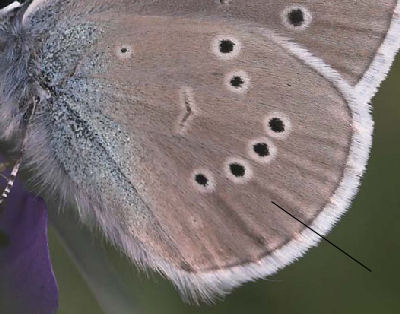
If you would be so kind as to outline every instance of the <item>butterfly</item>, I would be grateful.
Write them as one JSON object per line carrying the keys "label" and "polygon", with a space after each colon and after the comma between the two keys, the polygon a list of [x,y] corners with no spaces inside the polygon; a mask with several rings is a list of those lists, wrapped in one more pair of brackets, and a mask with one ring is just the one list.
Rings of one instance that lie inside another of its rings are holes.
{"label": "butterfly", "polygon": [[[318,242],[319,237],[277,208],[274,203],[289,209],[297,217],[323,234],[327,233],[349,206],[366,166],[372,141],[373,124],[369,103],[388,71],[400,46],[399,2],[394,0],[338,1],[217,0],[129,1],[33,0],[0,16],[0,125],[4,141],[12,147],[11,152],[23,152],[14,169],[15,176],[20,164],[31,173],[32,181],[51,198],[57,197],[61,204],[74,204],[84,222],[95,225],[137,265],[157,270],[172,280],[182,294],[195,300],[208,300],[246,282],[270,275],[297,259]],[[12,181],[3,197],[10,193]]]}

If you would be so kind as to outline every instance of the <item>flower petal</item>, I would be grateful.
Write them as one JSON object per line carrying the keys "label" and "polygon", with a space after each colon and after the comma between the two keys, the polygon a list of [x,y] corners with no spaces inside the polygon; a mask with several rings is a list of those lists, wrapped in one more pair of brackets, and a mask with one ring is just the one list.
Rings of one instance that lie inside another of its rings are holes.
{"label": "flower petal", "polygon": [[[0,313],[19,314],[29,313],[34,314],[48,314],[56,312],[58,305],[58,290],[50,260],[47,235],[47,212],[43,200],[33,196],[24,190],[23,186],[17,180],[6,202],[1,206],[0,213]],[[6,185],[2,178],[1,190]]]}

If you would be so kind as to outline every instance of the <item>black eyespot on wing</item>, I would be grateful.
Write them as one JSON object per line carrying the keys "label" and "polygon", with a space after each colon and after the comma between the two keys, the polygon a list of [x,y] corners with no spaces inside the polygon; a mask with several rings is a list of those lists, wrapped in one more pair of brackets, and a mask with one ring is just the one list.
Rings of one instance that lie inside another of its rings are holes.
{"label": "black eyespot on wing", "polygon": [[197,191],[203,193],[210,193],[216,190],[216,182],[213,174],[210,170],[206,169],[196,169],[192,174],[191,178],[192,184]]}
{"label": "black eyespot on wing", "polygon": [[283,121],[279,118],[271,118],[269,122],[269,126],[272,131],[277,133],[281,133],[285,131],[285,125]]}
{"label": "black eyespot on wing", "polygon": [[240,40],[231,34],[221,34],[223,35],[218,35],[212,40],[212,44],[211,46],[213,54],[218,58],[223,61],[233,60],[233,59],[239,57],[242,46]]}
{"label": "black eyespot on wing", "polygon": [[231,181],[236,184],[243,184],[249,182],[253,177],[253,172],[251,164],[245,159],[238,157],[233,156],[228,158],[224,163],[224,171],[227,178]]}
{"label": "black eyespot on wing", "polygon": [[132,46],[125,44],[121,45],[117,45],[115,48],[114,52],[119,59],[124,60],[130,59],[133,53],[133,49]]}
{"label": "black eyespot on wing", "polygon": [[231,86],[233,86],[235,88],[241,88],[245,82],[240,76],[234,76],[230,81]]}
{"label": "black eyespot on wing", "polygon": [[[293,127],[290,119],[286,114],[279,112],[272,112],[265,118],[264,123],[266,133],[271,137],[282,140],[286,138],[291,132]],[[265,142],[268,143],[268,141]]]}
{"label": "black eyespot on wing", "polygon": [[228,89],[229,90],[234,93],[243,94],[247,92],[250,86],[250,79],[248,75],[245,71],[241,70],[237,70],[229,73],[225,76],[224,83],[225,85]]}
{"label": "black eyespot on wing", "polygon": [[237,163],[231,163],[229,166],[229,168],[233,176],[234,175],[236,177],[241,177],[245,176],[246,172],[246,171],[245,167],[241,164]]}
{"label": "black eyespot on wing", "polygon": [[[259,137],[261,138],[256,138],[248,142],[248,154],[251,159],[257,162],[265,165],[269,163],[276,158],[277,152],[277,148],[270,138],[266,137]],[[273,133],[269,128],[268,131]],[[280,136],[283,133],[279,133]]]}
{"label": "black eyespot on wing", "polygon": [[219,45],[219,49],[221,53],[227,54],[232,52],[234,50],[235,44],[235,43],[228,39],[224,40],[221,40]]}
{"label": "black eyespot on wing", "polygon": [[312,21],[312,15],[310,11],[306,7],[297,5],[287,6],[282,12],[281,15],[282,23],[289,29],[297,31],[301,31],[306,29],[310,25]]}
{"label": "black eyespot on wing", "polygon": [[195,179],[196,183],[202,186],[206,187],[208,185],[209,181],[207,177],[203,174],[197,174],[196,176],[195,174]]}
{"label": "black eyespot on wing", "polygon": [[298,27],[304,24],[305,20],[304,13],[302,9],[298,8],[290,11],[287,16],[288,21],[292,26],[297,27]]}
{"label": "black eyespot on wing", "polygon": [[256,154],[261,157],[266,157],[270,155],[269,148],[267,143],[258,143],[253,145],[253,149]]}

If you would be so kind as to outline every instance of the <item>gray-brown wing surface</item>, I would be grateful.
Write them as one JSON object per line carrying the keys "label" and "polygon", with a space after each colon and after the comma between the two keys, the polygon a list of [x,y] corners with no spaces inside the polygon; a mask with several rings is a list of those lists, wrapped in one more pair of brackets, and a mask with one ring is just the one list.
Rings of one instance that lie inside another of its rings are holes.
{"label": "gray-brown wing surface", "polygon": [[248,22],[256,23],[290,38],[332,66],[354,85],[359,80],[367,69],[386,35],[391,22],[397,0],[384,0],[380,1],[368,0],[344,1],[306,0],[298,1],[256,0],[248,1],[234,0],[225,2],[212,0],[166,1],[159,0],[149,2],[143,1],[133,5],[141,14],[156,15],[163,15],[216,16],[225,18],[233,23]]}
{"label": "gray-brown wing surface", "polygon": [[[271,204],[273,200],[293,210],[295,214],[309,223],[326,204],[341,180],[352,136],[352,118],[349,108],[339,93],[319,75],[268,40],[218,21],[208,22],[185,18],[126,16],[119,15],[118,21],[109,22],[102,42],[95,48],[106,53],[108,70],[96,79],[111,85],[104,88],[102,99],[103,113],[117,123],[130,135],[132,144],[141,157],[139,162],[136,157],[124,156],[132,171],[125,174],[138,186],[138,192],[154,216],[170,237],[156,255],[173,257],[168,262],[179,268],[184,266],[194,272],[219,269],[256,261],[288,242],[303,230],[302,226],[283,214]],[[213,48],[223,48],[224,39],[239,46],[240,51],[230,60],[224,60],[227,56]],[[179,254],[166,254],[170,246],[178,248]],[[159,239],[147,238],[142,240],[150,246]]]}
{"label": "gray-brown wing surface", "polygon": [[[104,207],[95,211],[98,222],[108,236],[132,258],[165,272],[182,290],[201,292],[206,295],[211,291],[220,293],[243,282],[268,274],[293,260],[313,243],[302,242],[304,227],[274,206],[272,200],[287,208],[300,219],[310,224],[325,210],[324,231],[332,224],[354,193],[360,172],[355,171],[350,183],[342,184],[349,158],[354,163],[354,149],[363,149],[362,169],[369,146],[369,115],[354,115],[355,104],[317,69],[311,67],[276,40],[275,33],[290,38],[333,67],[352,83],[356,83],[368,66],[385,36],[393,13],[394,1],[360,1],[348,2],[304,1],[295,7],[283,1],[233,1],[226,4],[217,1],[67,1],[48,4],[59,18],[47,23],[39,11],[32,10],[27,23],[34,23],[36,32],[41,33],[43,23],[52,26],[39,53],[42,73],[53,92],[53,106],[42,114],[50,137],[51,150],[71,181],[83,194],[94,193]],[[354,134],[366,120],[365,139],[354,147]],[[339,205],[333,197],[339,188],[343,190]],[[341,209],[326,213],[329,204]],[[261,36],[260,26],[268,31]],[[281,249],[292,245],[290,251]]]}

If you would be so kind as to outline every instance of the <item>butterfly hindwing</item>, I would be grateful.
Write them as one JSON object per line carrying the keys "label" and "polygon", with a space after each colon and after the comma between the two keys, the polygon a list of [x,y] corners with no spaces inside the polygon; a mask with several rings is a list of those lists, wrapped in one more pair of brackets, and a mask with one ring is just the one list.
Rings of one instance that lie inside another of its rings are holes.
{"label": "butterfly hindwing", "polygon": [[[304,65],[268,39],[245,30],[235,28],[225,22],[166,17],[119,16],[118,22],[111,14],[107,23],[110,33],[106,33],[95,49],[106,52],[104,73],[95,77],[101,84],[105,84],[101,94],[103,113],[130,135],[131,143],[142,159],[129,155],[123,157],[131,172],[121,169],[135,186],[154,217],[167,232],[173,244],[166,243],[165,251],[170,246],[181,250],[169,263],[196,272],[224,268],[258,260],[285,243],[302,230],[302,226],[276,210],[270,202],[274,200],[293,209],[305,221],[311,221],[325,205],[341,180],[352,136],[352,123],[350,110],[340,93],[311,69]],[[240,47],[240,51],[230,60],[221,51],[224,40]],[[151,245],[158,239],[145,237],[142,241]],[[135,215],[135,210],[122,202],[121,206]],[[164,256],[163,252],[157,250],[154,254]]]}
{"label": "butterfly hindwing", "polygon": [[[24,18],[26,27],[31,27],[32,36],[40,37],[35,51],[40,69],[37,75],[50,94],[48,103],[38,110],[40,116],[35,130],[44,130],[43,152],[38,149],[35,140],[27,150],[27,156],[41,158],[42,174],[52,180],[49,175],[61,172],[74,188],[72,194],[81,210],[91,212],[106,235],[134,260],[164,272],[184,292],[209,297],[214,293],[223,293],[240,283],[271,274],[301,255],[317,239],[304,231],[304,227],[273,205],[272,200],[287,208],[300,219],[327,232],[343,211],[354,194],[368,155],[372,128],[367,103],[357,103],[351,86],[358,82],[376,54],[391,24],[395,1],[302,1],[296,4],[286,1],[259,0],[249,1],[80,1],[34,1]],[[46,171],[44,157],[54,160],[58,171]]]}

